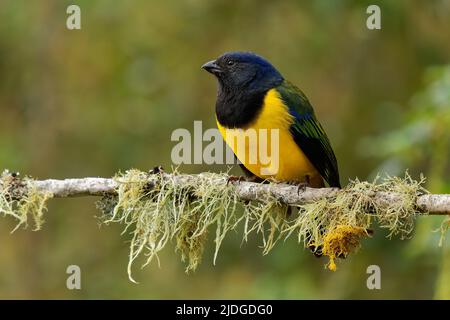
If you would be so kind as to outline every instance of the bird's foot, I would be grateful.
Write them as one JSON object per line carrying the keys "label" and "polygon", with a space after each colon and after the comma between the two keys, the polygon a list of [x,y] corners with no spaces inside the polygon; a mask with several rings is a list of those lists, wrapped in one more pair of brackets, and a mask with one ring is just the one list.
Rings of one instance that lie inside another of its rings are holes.
{"label": "bird's foot", "polygon": [[305,180],[301,182],[295,181],[292,184],[297,186],[297,195],[298,195],[302,192],[306,191],[307,186],[308,187],[311,187],[311,180],[309,175],[305,175],[304,180],[305,178]]}
{"label": "bird's foot", "polygon": [[302,183],[298,183],[297,186],[297,194],[298,196],[301,192],[305,192],[307,187],[310,187],[309,183],[303,182]]}
{"label": "bird's foot", "polygon": [[230,183],[238,182],[239,183],[242,181],[246,181],[246,178],[242,176],[232,176],[234,175],[227,177],[227,186]]}
{"label": "bird's foot", "polygon": [[164,171],[163,167],[161,166],[157,166],[153,168],[154,169],[149,170],[149,174],[156,174],[163,173]]}
{"label": "bird's foot", "polygon": [[297,195],[298,195],[306,190],[307,187],[311,187],[309,183],[308,182],[304,182],[292,181],[287,183],[294,186],[297,186]]}

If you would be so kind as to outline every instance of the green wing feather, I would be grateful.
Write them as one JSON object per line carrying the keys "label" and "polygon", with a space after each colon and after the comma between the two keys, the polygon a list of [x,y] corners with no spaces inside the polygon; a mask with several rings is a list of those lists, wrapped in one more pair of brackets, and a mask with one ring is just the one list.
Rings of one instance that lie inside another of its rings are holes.
{"label": "green wing feather", "polygon": [[295,141],[328,184],[332,187],[340,187],[339,173],[336,158],[327,136],[324,130],[315,116],[312,106],[303,92],[289,82],[285,81],[276,88],[285,104],[288,106],[290,114],[295,118],[294,122],[291,126],[290,130]]}

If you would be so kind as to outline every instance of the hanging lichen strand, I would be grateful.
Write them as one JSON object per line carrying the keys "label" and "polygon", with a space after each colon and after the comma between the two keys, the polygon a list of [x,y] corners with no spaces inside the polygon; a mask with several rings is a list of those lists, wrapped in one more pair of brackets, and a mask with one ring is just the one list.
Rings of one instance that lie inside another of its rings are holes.
{"label": "hanging lichen strand", "polygon": [[18,222],[12,233],[21,226],[26,227],[28,226],[28,219],[31,217],[34,231],[40,230],[43,223],[43,216],[45,211],[47,210],[46,205],[47,201],[52,197],[52,193],[38,191],[30,178],[19,179],[17,174],[10,174],[8,170],[5,170],[0,176],[0,214],[14,217]]}
{"label": "hanging lichen strand", "polygon": [[[119,185],[116,198],[107,197],[98,203],[105,213],[105,223],[117,222],[125,224],[125,231],[132,234],[128,271],[131,279],[131,267],[138,256],[145,252],[147,258],[145,265],[152,261],[171,239],[175,240],[176,249],[181,255],[182,260],[187,262],[186,271],[195,270],[201,260],[203,250],[209,232],[215,243],[214,263],[226,233],[236,228],[241,222],[244,226],[244,241],[252,231],[261,235],[263,247],[263,254],[267,254],[278,240],[294,235],[306,247],[314,246],[317,252],[330,257],[329,270],[336,270],[335,257],[345,257],[359,247],[361,238],[368,236],[370,226],[374,220],[383,228],[388,229],[388,237],[398,235],[402,238],[409,236],[414,227],[414,220],[419,213],[415,206],[416,197],[425,191],[420,185],[425,181],[414,181],[407,174],[405,178],[387,177],[382,183],[353,181],[334,196],[311,203],[296,206],[299,214],[289,214],[292,210],[269,194],[262,194],[258,201],[240,203],[232,186],[225,184],[210,183],[221,179],[226,182],[226,174],[203,173],[197,180],[187,180],[183,185],[170,179],[161,179],[152,187],[148,187],[148,174],[135,170],[130,170],[124,174],[120,174],[115,178]],[[373,192],[388,192],[394,192],[398,194],[396,201],[377,204],[373,201]]]}
{"label": "hanging lichen strand", "polygon": [[[361,239],[371,234],[370,228],[374,222],[386,229],[388,238],[398,235],[402,239],[408,237],[413,229],[415,218],[421,213],[416,206],[417,197],[427,192],[421,187],[425,180],[415,181],[407,173],[404,178],[386,177],[383,181],[363,182],[358,180],[352,181],[344,188],[313,202],[290,206],[280,203],[270,190],[277,185],[270,182],[264,192],[260,192],[254,201],[241,202],[234,186],[227,183],[228,174],[202,173],[190,178],[181,178],[176,171],[172,174],[148,173],[136,170],[130,170],[114,177],[114,192],[105,194],[96,206],[102,211],[101,220],[104,224],[119,223],[124,225],[123,234],[131,234],[128,270],[130,280],[134,263],[138,257],[145,257],[144,266],[156,259],[159,264],[158,253],[171,241],[175,244],[176,250],[186,264],[186,272],[195,270],[200,263],[208,236],[215,241],[214,264],[218,255],[220,247],[229,230],[234,230],[239,225],[243,225],[243,239],[247,240],[248,234],[255,233],[260,235],[264,254],[269,253],[278,240],[294,236],[305,248],[314,249],[315,253],[330,257],[327,266],[330,270],[336,270],[336,258],[345,258],[360,247]],[[18,223],[15,229],[21,226],[26,227],[28,219],[32,218],[35,230],[40,228],[48,199],[52,197],[51,193],[38,190],[30,178],[21,179],[5,171],[0,178],[0,213],[16,218]],[[391,199],[386,195],[386,201],[375,201],[374,194],[395,194],[395,199]],[[444,233],[449,225],[446,221],[441,228]]]}

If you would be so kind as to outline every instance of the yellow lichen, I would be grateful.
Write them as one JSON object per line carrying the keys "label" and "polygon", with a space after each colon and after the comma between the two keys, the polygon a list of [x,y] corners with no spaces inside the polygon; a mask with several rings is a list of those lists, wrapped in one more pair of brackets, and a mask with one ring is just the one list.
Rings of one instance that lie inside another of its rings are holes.
{"label": "yellow lichen", "polygon": [[346,258],[350,253],[354,252],[359,248],[361,239],[362,238],[370,235],[365,228],[358,227],[347,225],[339,225],[332,229],[328,231],[324,236],[323,243],[322,254],[329,258],[329,262],[327,266],[330,271],[334,271],[337,269],[335,261],[336,258]]}
{"label": "yellow lichen", "polygon": [[[426,192],[421,186],[425,180],[415,181],[407,173],[404,178],[388,177],[378,184],[378,178],[371,182],[355,180],[350,182],[347,186],[337,192],[334,197],[326,198],[310,203],[299,205],[300,213],[294,221],[284,230],[288,238],[293,232],[297,234],[298,241],[303,243],[304,247],[314,249],[317,254],[322,254],[321,250],[324,245],[324,236],[334,231],[339,226],[351,226],[365,230],[369,229],[375,220],[381,228],[388,230],[387,238],[398,235],[403,239],[408,237],[413,229],[415,218],[420,214],[415,205],[417,196]],[[397,195],[393,201],[388,200],[381,202],[374,202],[374,194],[382,194],[386,192]],[[334,260],[330,267],[334,268]]]}

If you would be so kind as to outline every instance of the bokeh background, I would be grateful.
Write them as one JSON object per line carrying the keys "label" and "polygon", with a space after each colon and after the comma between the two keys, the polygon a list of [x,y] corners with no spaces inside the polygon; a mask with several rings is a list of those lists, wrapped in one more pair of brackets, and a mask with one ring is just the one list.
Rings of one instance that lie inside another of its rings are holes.
{"label": "bokeh background", "polygon": [[[132,167],[146,170],[158,165],[171,168],[171,132],[177,128],[193,129],[193,120],[202,120],[205,127],[214,127],[215,80],[199,68],[203,63],[229,50],[251,50],[268,58],[287,78],[306,92],[330,138],[338,159],[343,183],[353,178],[372,179],[377,173],[404,174],[406,168],[415,179],[422,173],[428,177],[426,187],[433,193],[450,193],[450,0],[412,1],[277,1],[245,0],[239,2],[198,0],[180,1],[122,1],[0,0],[0,169],[6,168],[39,178],[109,176]],[[195,273],[186,276],[183,265],[171,246],[160,255],[161,268],[155,263],[141,270],[136,266],[133,274],[140,284],[133,284],[127,279],[128,235],[121,235],[122,225],[99,226],[93,198],[52,199],[42,231],[20,230],[10,234],[16,223],[10,218],[0,218],[0,298],[177,298],[281,298],[285,299],[340,298],[450,298],[450,239],[438,248],[439,233],[431,232],[439,227],[443,217],[420,217],[412,240],[386,240],[386,231],[378,230],[373,238],[365,241],[359,253],[338,265],[337,273],[324,270],[325,260],[315,258],[292,239],[277,245],[269,255],[262,256],[258,237],[242,245],[240,232],[230,233],[224,243],[216,266],[212,265],[212,242],[207,250],[202,264]],[[66,267],[72,264],[80,265],[82,272],[82,291],[66,289]],[[66,8],[70,3],[81,6],[82,30],[66,29]],[[366,7],[375,3],[381,7],[382,30],[366,29]],[[366,268],[372,264],[380,265],[382,273],[382,290],[368,290]],[[179,169],[184,172],[223,171],[225,167],[185,165]]]}

